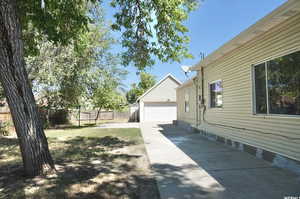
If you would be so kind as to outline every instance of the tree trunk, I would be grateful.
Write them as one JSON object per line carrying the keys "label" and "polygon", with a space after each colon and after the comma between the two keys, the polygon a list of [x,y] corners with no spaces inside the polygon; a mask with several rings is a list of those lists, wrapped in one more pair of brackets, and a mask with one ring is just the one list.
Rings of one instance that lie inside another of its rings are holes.
{"label": "tree trunk", "polygon": [[95,124],[96,124],[98,119],[100,115],[101,108],[101,106],[98,110],[95,120]]}
{"label": "tree trunk", "polygon": [[34,176],[42,174],[46,169],[55,169],[53,161],[49,151],[47,141],[39,114],[25,68],[24,55],[24,50],[23,46],[20,20],[17,14],[17,5],[16,0],[1,0],[0,3],[0,78],[12,116],[19,142],[25,171],[28,176]]}

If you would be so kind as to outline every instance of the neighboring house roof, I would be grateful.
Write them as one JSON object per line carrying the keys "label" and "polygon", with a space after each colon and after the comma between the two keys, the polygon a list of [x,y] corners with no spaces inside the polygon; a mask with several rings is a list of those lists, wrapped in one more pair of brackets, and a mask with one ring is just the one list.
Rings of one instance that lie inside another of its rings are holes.
{"label": "neighboring house roof", "polygon": [[194,76],[183,83],[179,86],[178,85],[177,89],[183,88],[192,84],[193,84],[194,79],[197,78],[197,75]]}
{"label": "neighboring house roof", "polygon": [[174,80],[178,85],[181,85],[182,84],[181,81],[177,80],[173,75],[169,73],[170,74],[168,74],[158,82],[152,87],[149,89],[144,93],[137,99],[137,102],[149,93],[154,89],[164,82],[166,79],[170,78]]}
{"label": "neighboring house roof", "polygon": [[191,68],[191,70],[199,70],[201,66],[206,66],[222,57],[236,49],[240,47],[249,41],[264,33],[274,27],[286,20],[294,16],[300,12],[300,0],[289,0],[279,7],[247,29],[231,40],[209,55],[207,57]]}

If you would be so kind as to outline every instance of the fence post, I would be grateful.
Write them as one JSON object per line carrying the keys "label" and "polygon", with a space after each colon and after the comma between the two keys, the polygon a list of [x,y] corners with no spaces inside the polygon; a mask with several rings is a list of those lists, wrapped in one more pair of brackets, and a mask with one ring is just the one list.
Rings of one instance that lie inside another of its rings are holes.
{"label": "fence post", "polygon": [[80,104],[79,107],[79,118],[78,120],[79,124],[79,128],[80,126],[80,118],[81,112],[80,114],[81,108]]}

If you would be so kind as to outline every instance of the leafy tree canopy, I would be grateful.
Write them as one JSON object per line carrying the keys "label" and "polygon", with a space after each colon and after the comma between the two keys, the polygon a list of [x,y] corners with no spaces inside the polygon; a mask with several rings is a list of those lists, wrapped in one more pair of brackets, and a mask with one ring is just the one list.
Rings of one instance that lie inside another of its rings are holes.
{"label": "leafy tree canopy", "polygon": [[140,81],[137,85],[132,83],[131,88],[126,94],[126,96],[127,100],[130,104],[135,103],[139,96],[140,96],[150,88],[155,85],[156,81],[155,76],[154,76],[150,74],[145,72],[141,72],[140,75]]}
{"label": "leafy tree canopy", "polygon": [[126,101],[125,96],[122,95],[122,81],[125,77],[127,75],[127,71],[118,67],[113,65],[110,65],[98,71],[93,74],[92,79],[89,86],[90,96],[94,108],[112,110],[120,110],[126,105]]}
{"label": "leafy tree canopy", "polygon": [[76,45],[80,35],[88,29],[88,24],[92,22],[92,17],[86,13],[92,9],[92,5],[100,6],[100,1],[96,0],[67,0],[63,1],[53,0],[44,0],[45,4],[43,6],[41,0],[24,0],[22,1],[18,1],[18,9],[23,31],[23,40],[26,54],[37,54],[38,50],[37,45],[39,40],[43,39],[43,36],[46,36],[47,40],[51,41],[57,44],[67,45],[73,43]]}
{"label": "leafy tree canopy", "polygon": [[111,5],[119,10],[115,15],[116,21],[112,26],[114,30],[123,31],[122,38],[122,46],[128,50],[123,55],[123,64],[126,65],[133,63],[138,69],[143,70],[146,66],[150,66],[154,64],[153,55],[157,56],[162,62],[173,61],[179,62],[183,58],[191,58],[192,56],[188,51],[189,37],[185,35],[188,31],[186,26],[182,23],[188,18],[188,14],[197,7],[197,0],[148,0],[144,1],[138,0],[112,0]]}
{"label": "leafy tree canopy", "polygon": [[[188,18],[188,14],[197,7],[197,0],[149,0],[145,1],[135,0],[111,0],[111,6],[119,9],[114,15],[116,20],[112,26],[114,30],[122,31],[122,45],[126,50],[122,57],[124,65],[134,64],[138,69],[143,70],[146,66],[150,66],[154,64],[153,56],[157,56],[162,62],[171,61],[175,61],[179,62],[182,58],[192,57],[188,50],[189,37],[185,35],[188,31],[187,27],[182,24]],[[30,0],[18,1],[19,10],[22,26],[24,31],[23,36],[25,43],[26,54],[37,54],[38,50],[36,47],[39,39],[41,39],[41,35],[46,35],[47,40],[64,45],[74,43],[76,48],[81,34],[88,29],[88,24],[93,22],[95,18],[92,14],[87,14],[87,10],[92,11],[96,7],[101,7],[100,0],[68,0],[64,1],[52,0],[45,0],[45,7],[41,6],[42,1]]]}
{"label": "leafy tree canopy", "polygon": [[[94,87],[98,87],[104,79],[112,85],[116,84],[120,84],[122,74],[127,72],[123,70],[118,71],[119,57],[110,52],[110,48],[115,42],[110,33],[110,26],[106,24],[102,15],[102,10],[98,8],[94,8],[93,12],[89,12],[93,15],[94,22],[88,25],[89,31],[80,34],[76,45],[72,43],[65,46],[49,41],[45,38],[40,39],[37,43],[37,47],[39,54],[35,56],[26,56],[27,69],[29,73],[29,77],[32,83],[34,91],[38,99],[40,104],[47,105],[48,108],[63,109],[78,107],[79,105],[84,106],[88,106],[91,98],[91,92],[95,91]],[[106,77],[108,72],[112,81],[108,81]]]}

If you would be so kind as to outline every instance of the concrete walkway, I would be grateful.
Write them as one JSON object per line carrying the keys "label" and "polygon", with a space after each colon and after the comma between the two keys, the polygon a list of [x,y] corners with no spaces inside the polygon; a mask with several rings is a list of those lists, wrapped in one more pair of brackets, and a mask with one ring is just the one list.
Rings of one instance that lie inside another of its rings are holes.
{"label": "concrete walkway", "polygon": [[198,134],[186,132],[169,124],[142,123],[141,128],[150,162],[155,174],[162,199],[209,198],[240,199],[282,199],[289,196],[296,196],[300,198],[300,177],[288,171],[273,167],[269,163],[248,154],[227,146],[204,139]]}

